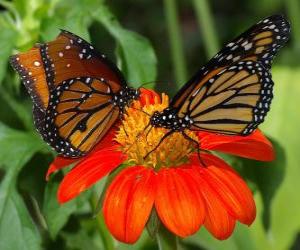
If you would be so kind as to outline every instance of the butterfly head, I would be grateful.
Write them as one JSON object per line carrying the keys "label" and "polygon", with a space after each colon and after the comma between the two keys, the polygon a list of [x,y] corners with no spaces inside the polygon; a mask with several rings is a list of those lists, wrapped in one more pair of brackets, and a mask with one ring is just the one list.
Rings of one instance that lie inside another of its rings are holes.
{"label": "butterfly head", "polygon": [[133,100],[137,100],[140,96],[140,90],[138,89],[133,88],[129,87],[126,87],[127,98],[131,101]]}
{"label": "butterfly head", "polygon": [[135,89],[127,86],[125,86],[116,94],[114,96],[113,101],[114,105],[118,106],[122,113],[123,113],[125,108],[134,100],[138,99],[140,95],[140,91],[139,89]]}

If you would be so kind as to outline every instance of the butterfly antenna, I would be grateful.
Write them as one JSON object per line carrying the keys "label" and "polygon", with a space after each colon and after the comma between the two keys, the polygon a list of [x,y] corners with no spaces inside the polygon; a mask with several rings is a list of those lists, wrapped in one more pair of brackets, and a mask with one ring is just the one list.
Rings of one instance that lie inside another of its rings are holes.
{"label": "butterfly antenna", "polygon": [[151,116],[152,115],[148,113],[141,109],[136,108],[132,107],[130,107],[130,108],[141,112],[147,115],[147,116]]}
{"label": "butterfly antenna", "polygon": [[[152,127],[147,131],[146,136],[146,140],[148,144],[148,139],[147,139],[149,134],[153,127]],[[151,125],[150,124],[150,121],[149,124],[147,126]]]}
{"label": "butterfly antenna", "polygon": [[155,84],[164,85],[169,85],[170,83],[165,84],[167,83],[166,82],[152,81],[148,81],[150,82],[146,82],[140,85],[140,87],[144,87],[146,85],[153,84],[157,85]]}
{"label": "butterfly antenna", "polygon": [[145,87],[144,86],[152,84],[156,84],[159,82],[154,81],[151,81],[143,83],[139,86],[141,87]]}
{"label": "butterfly antenna", "polygon": [[182,134],[185,139],[189,141],[190,141],[196,145],[198,158],[201,164],[205,167],[207,167],[207,166],[203,160],[202,159],[200,153],[201,149],[200,147],[200,143],[186,134],[183,130],[182,133]]}

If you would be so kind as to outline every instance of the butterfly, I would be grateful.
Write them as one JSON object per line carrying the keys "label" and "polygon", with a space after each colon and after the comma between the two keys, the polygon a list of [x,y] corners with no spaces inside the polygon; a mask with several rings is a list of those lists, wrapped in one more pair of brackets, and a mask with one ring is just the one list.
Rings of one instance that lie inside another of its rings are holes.
{"label": "butterfly", "polygon": [[188,136],[185,132],[186,130],[201,131],[206,131],[226,135],[235,135],[246,136],[252,133],[263,120],[269,110],[273,96],[272,91],[273,87],[273,83],[270,71],[271,65],[274,57],[278,51],[288,41],[290,30],[290,26],[287,20],[281,15],[274,15],[264,19],[253,26],[229,43],[218,53],[187,82],[171,100],[169,107],[160,112],[156,111],[150,118],[149,126],[168,129],[168,131],[161,139],[158,145],[144,157],[146,158],[151,152],[157,149],[164,139],[175,132],[180,132],[185,138],[194,142],[199,147],[199,143]]}
{"label": "butterfly", "polygon": [[42,138],[60,154],[67,157],[80,157],[88,153],[105,135],[134,99],[138,98],[140,94],[139,89],[135,89],[128,86],[122,73],[106,56],[96,51],[94,47],[82,38],[63,29],[55,40],[42,44],[38,44],[28,51],[10,57],[11,64],[20,76],[27,90],[33,101],[33,115],[35,125]]}

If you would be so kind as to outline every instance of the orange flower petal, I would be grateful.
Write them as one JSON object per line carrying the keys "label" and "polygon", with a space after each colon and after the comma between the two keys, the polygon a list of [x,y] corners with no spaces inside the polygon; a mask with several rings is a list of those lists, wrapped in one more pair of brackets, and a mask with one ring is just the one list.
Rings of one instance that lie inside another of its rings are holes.
{"label": "orange flower petal", "polygon": [[207,230],[216,238],[220,240],[227,239],[232,233],[234,229],[235,225],[235,219],[228,213],[226,208],[219,198],[218,194],[208,185],[204,178],[200,175],[198,176],[199,186],[199,190],[201,190],[201,193],[206,206],[206,212],[204,224]]}
{"label": "orange flower petal", "polygon": [[137,241],[140,236],[152,210],[156,192],[156,178],[154,171],[151,169],[140,166],[133,167],[130,167],[122,171],[112,182],[107,190],[103,205],[103,211],[106,224],[113,236],[120,241],[127,243],[133,243]]}
{"label": "orange flower petal", "polygon": [[[200,160],[198,154],[199,153],[194,153],[190,154],[189,158],[190,164],[191,165],[198,167],[200,166],[202,167],[197,169],[201,171],[201,170],[205,169],[206,166],[214,165],[219,167],[234,171],[225,161],[218,157],[212,154],[208,153],[201,152],[200,156]],[[204,163],[205,165],[202,164]]]}
{"label": "orange flower petal", "polygon": [[263,161],[270,161],[274,160],[275,156],[275,152],[271,143],[258,129],[251,134],[247,136],[231,136],[205,132],[198,132],[198,136],[200,141],[201,148],[207,150],[214,150],[247,158]]}
{"label": "orange flower petal", "polygon": [[153,104],[161,101],[161,99],[160,95],[153,90],[150,89],[140,88],[140,92],[141,92],[139,100],[142,106]]}
{"label": "orange flower petal", "polygon": [[66,202],[75,197],[80,193],[88,188],[121,164],[126,158],[120,151],[116,151],[116,146],[111,147],[102,149],[86,158],[75,166],[64,178],[61,183],[58,190],[58,199],[60,203]]}
{"label": "orange flower petal", "polygon": [[195,171],[191,168],[187,169],[173,168],[159,170],[157,178],[158,184],[158,189],[155,204],[158,215],[162,222],[170,231],[179,236],[184,237],[194,234],[204,222],[205,208],[202,198],[199,191],[199,186],[193,177]]}
{"label": "orange flower petal", "polygon": [[248,225],[252,224],[255,218],[256,214],[256,209],[252,194],[246,183],[243,180],[230,166],[220,159],[215,156],[207,154],[203,154],[202,158],[205,158],[205,163],[210,161],[218,164],[214,165],[209,165],[206,167],[201,167],[199,171],[202,177],[208,184],[217,194],[224,205],[227,209],[230,215],[237,219],[241,222]]}
{"label": "orange flower petal", "polygon": [[68,166],[73,163],[77,161],[82,161],[91,155],[91,154],[96,153],[100,150],[106,147],[110,147],[115,144],[113,141],[114,136],[115,138],[116,129],[117,125],[113,126],[115,127],[112,127],[102,140],[93,148],[91,152],[86,155],[82,157],[76,158],[69,158],[61,156],[57,156],[54,160],[50,165],[46,174],[46,180],[48,181],[51,174],[63,168]]}

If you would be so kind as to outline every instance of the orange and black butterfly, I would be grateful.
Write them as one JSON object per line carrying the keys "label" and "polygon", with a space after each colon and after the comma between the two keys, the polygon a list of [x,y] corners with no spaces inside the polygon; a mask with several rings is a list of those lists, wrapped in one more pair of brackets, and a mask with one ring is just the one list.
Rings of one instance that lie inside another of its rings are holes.
{"label": "orange and black butterfly", "polygon": [[13,67],[19,74],[33,101],[33,115],[36,128],[46,142],[52,146],[58,153],[68,157],[79,157],[90,151],[96,143],[100,141],[133,99],[139,98],[139,90],[128,87],[123,75],[117,67],[102,54],[96,51],[93,46],[81,38],[67,31],[62,31],[54,41],[37,45],[29,51],[12,56],[10,61]]}
{"label": "orange and black butterfly", "polygon": [[[169,130],[160,141],[160,143],[171,134],[175,132],[180,132],[186,138],[191,140],[184,131],[187,129],[199,131],[205,131],[227,135],[239,135],[246,136],[253,132],[259,124],[263,122],[266,115],[269,110],[273,96],[272,92],[273,86],[270,70],[272,61],[277,52],[287,41],[289,37],[290,27],[288,22],[282,15],[274,15],[259,22],[228,44],[191,78],[179,91],[172,100],[168,108],[160,112],[156,112],[151,116],[149,126],[154,127],[162,127]],[[160,145],[157,145],[148,155]]]}

